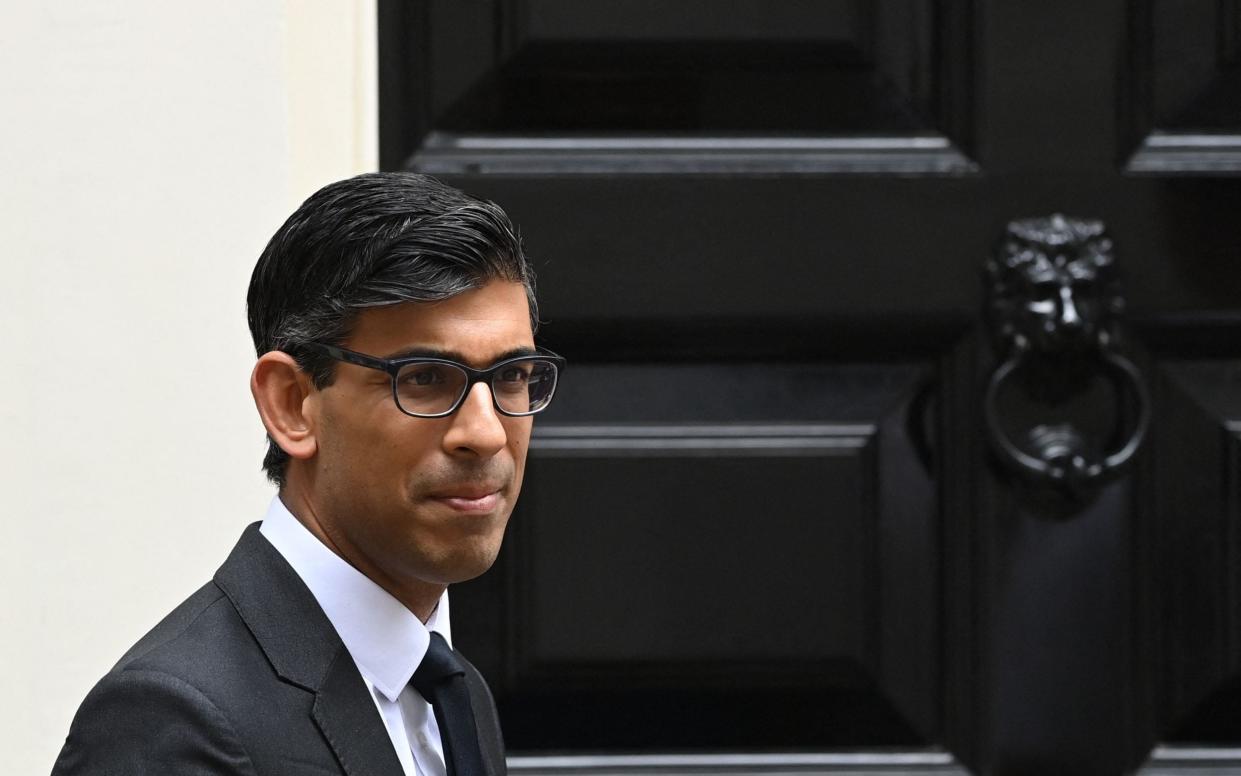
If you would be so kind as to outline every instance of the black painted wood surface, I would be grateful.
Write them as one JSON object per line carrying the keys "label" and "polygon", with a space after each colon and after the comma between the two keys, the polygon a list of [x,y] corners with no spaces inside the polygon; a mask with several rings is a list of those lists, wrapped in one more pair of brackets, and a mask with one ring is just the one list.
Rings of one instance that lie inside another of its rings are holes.
{"label": "black painted wood surface", "polygon": [[[1241,186],[1241,8],[1235,0],[1004,3],[922,0],[595,2],[560,0],[381,0],[381,148],[383,167],[422,169],[503,204],[521,227],[540,273],[544,343],[571,359],[561,395],[537,424],[526,488],[496,569],[454,592],[454,631],[494,684],[513,752],[845,752],[878,757],[893,747],[925,758],[904,771],[899,761],[739,762],[737,772],[941,772],[943,768],[1002,774],[1225,773],[1241,771]],[[1059,213],[1103,219],[1114,238],[1128,305],[1127,346],[1154,394],[1154,428],[1135,466],[1079,504],[1053,504],[994,465],[983,436],[978,404],[995,360],[980,322],[982,262],[1010,219]],[[702,772],[703,762],[528,761],[533,772]]]}

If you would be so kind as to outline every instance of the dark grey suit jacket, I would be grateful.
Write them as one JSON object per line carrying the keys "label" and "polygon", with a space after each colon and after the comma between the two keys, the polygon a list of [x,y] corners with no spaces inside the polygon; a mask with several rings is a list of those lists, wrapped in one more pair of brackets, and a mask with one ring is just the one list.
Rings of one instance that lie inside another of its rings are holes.
{"label": "dark grey suit jacket", "polygon": [[[252,524],[214,577],[140,640],[93,689],[77,712],[52,776],[127,776],[177,774],[331,774],[400,776],[403,772],[378,711],[351,656],[307,587]],[[484,759],[488,776],[505,775],[502,738],[492,696],[476,668],[465,663]]]}

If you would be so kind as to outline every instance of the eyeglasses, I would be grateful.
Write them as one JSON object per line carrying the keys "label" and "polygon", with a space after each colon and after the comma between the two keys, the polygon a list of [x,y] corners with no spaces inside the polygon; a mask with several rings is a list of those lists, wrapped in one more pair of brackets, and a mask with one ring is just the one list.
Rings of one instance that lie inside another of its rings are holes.
{"label": "eyeglasses", "polygon": [[305,343],[304,347],[320,352],[336,360],[386,372],[391,376],[393,397],[399,409],[407,415],[424,418],[436,418],[451,415],[459,408],[475,382],[488,384],[496,410],[506,416],[518,417],[536,414],[548,406],[555,392],[559,373],[565,366],[565,359],[549,351],[502,360],[486,369],[478,370],[451,360],[427,357],[384,359],[321,343]]}

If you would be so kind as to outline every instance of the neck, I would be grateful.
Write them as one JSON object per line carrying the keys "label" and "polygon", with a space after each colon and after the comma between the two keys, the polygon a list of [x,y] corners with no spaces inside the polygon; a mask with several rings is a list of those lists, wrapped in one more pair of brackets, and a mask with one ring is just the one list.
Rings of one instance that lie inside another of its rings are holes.
{"label": "neck", "polygon": [[317,507],[308,489],[300,485],[297,478],[290,472],[285,485],[280,489],[279,498],[292,515],[314,536],[329,549],[395,598],[424,623],[430,618],[447,586],[418,579],[397,579],[385,573],[366,559],[340,531],[334,530],[332,521],[326,518]]}

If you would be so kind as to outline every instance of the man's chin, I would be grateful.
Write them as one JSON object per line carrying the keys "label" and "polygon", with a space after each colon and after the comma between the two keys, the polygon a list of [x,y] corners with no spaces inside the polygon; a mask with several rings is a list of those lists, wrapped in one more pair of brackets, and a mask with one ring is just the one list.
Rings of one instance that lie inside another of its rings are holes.
{"label": "man's chin", "polygon": [[488,541],[467,547],[457,546],[451,551],[440,558],[428,575],[436,577],[433,581],[439,584],[450,585],[475,579],[490,569],[498,556],[501,543]]}

